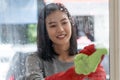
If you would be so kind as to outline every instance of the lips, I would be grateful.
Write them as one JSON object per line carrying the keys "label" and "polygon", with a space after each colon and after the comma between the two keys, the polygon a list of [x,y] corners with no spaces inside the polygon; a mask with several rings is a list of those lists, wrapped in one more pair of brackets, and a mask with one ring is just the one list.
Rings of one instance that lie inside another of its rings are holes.
{"label": "lips", "polygon": [[66,36],[66,34],[59,34],[61,35],[57,35],[56,38],[60,39],[64,39]]}

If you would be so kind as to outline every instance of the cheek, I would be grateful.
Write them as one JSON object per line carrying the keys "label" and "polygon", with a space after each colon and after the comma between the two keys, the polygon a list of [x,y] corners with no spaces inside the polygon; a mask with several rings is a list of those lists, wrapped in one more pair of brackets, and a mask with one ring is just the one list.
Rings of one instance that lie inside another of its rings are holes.
{"label": "cheek", "polygon": [[50,39],[54,38],[55,34],[55,31],[51,30],[47,30],[48,34],[48,36]]}
{"label": "cheek", "polygon": [[69,27],[66,27],[66,30],[69,34],[71,37],[72,31],[72,26],[70,24]]}

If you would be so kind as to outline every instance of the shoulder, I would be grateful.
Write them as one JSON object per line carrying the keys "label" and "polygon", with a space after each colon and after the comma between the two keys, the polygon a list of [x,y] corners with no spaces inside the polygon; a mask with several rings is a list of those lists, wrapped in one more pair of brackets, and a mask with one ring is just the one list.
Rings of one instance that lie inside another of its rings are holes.
{"label": "shoulder", "polygon": [[41,56],[40,58],[37,52],[33,52],[31,53],[26,57],[29,58],[34,58],[42,60]]}
{"label": "shoulder", "polygon": [[40,63],[38,64],[42,63],[42,59],[39,58],[36,52],[29,54],[26,59],[26,63],[38,63],[36,64]]}
{"label": "shoulder", "polygon": [[34,52],[30,54],[27,56],[27,59],[34,59],[34,58],[38,59],[40,57],[38,57],[36,52]]}

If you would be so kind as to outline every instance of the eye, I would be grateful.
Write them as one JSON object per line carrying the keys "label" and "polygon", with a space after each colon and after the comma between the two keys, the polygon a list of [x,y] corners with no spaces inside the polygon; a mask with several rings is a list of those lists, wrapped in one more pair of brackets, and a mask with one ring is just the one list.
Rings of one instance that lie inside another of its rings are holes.
{"label": "eye", "polygon": [[61,25],[65,25],[69,22],[65,21],[61,23],[63,24]]}
{"label": "eye", "polygon": [[52,28],[57,26],[56,25],[51,25],[48,27]]}

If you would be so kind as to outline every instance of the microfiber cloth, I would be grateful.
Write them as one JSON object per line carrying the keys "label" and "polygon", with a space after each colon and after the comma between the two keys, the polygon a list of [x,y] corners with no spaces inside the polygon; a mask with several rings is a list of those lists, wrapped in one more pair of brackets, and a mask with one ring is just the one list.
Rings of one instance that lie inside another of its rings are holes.
{"label": "microfiber cloth", "polygon": [[78,74],[82,74],[87,75],[91,73],[92,72],[96,72],[94,71],[98,68],[97,67],[101,61],[101,57],[106,54],[107,54],[107,49],[105,48],[97,48],[95,52],[94,51],[91,55],[83,54],[85,53],[80,53],[76,55],[74,60],[75,66],[75,72]]}

